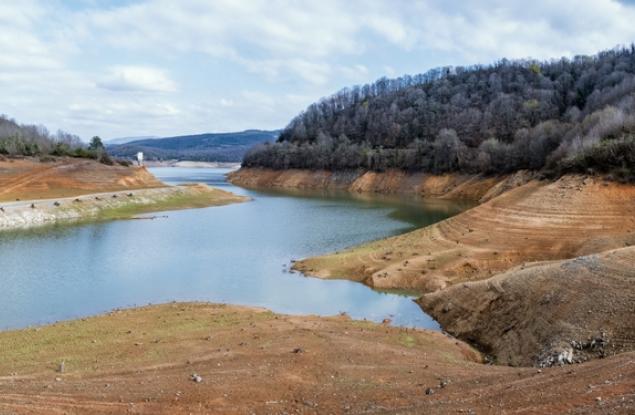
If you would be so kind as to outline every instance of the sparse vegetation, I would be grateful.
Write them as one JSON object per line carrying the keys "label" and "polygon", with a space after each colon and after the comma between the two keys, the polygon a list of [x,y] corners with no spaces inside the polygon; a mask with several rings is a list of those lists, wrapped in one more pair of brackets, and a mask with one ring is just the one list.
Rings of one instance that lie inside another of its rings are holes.
{"label": "sparse vegetation", "polygon": [[[286,127],[276,143],[255,146],[245,157],[243,165],[249,167],[325,169],[338,170],[359,168],[380,171],[391,168],[438,173],[453,172],[496,174],[526,169],[558,175],[568,172],[604,172],[633,180],[635,166],[632,139],[635,129],[635,46],[601,52],[595,56],[582,56],[545,62],[503,60],[493,65],[436,69],[423,74],[392,79],[383,78],[372,84],[345,89],[310,106]],[[620,157],[612,157],[618,150]]]}
{"label": "sparse vegetation", "polygon": [[65,156],[81,158],[89,158],[97,160],[104,164],[113,165],[112,161],[99,137],[94,137],[88,147],[76,136],[62,131],[52,134],[44,126],[28,125],[22,125],[4,115],[0,115],[0,155],[11,156],[38,156],[42,162],[51,161],[53,157],[60,157]]}

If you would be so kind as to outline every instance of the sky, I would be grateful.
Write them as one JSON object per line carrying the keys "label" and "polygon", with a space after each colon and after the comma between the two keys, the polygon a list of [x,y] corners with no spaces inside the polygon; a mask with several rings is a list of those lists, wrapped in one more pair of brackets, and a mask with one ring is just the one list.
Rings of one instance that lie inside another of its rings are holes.
{"label": "sky", "polygon": [[379,78],[420,73],[437,66],[487,64],[504,57],[546,59],[592,53],[635,42],[635,2],[610,0],[457,1],[427,0],[295,0],[2,0],[0,6],[0,111],[22,123],[44,124],[53,132],[59,129],[87,138],[97,135],[107,139],[128,136],[168,136],[198,133],[281,128],[309,104],[344,87],[371,82]]}

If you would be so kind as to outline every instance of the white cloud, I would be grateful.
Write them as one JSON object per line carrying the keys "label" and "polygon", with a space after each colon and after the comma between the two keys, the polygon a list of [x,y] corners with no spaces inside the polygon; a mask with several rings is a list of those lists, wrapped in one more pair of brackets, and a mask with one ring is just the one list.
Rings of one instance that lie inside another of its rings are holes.
{"label": "white cloud", "polygon": [[55,44],[49,45],[33,33],[32,27],[44,14],[44,9],[35,2],[27,1],[15,2],[4,4],[0,8],[0,65],[0,73],[21,72],[56,68],[60,66],[59,57],[55,57]]}
{"label": "white cloud", "polygon": [[249,0],[238,2],[225,0],[212,2],[192,0],[179,3],[178,7],[168,0],[138,2],[128,6],[90,12],[82,20],[85,25],[96,28],[108,43],[119,48],[136,50],[154,48],[173,55],[191,52],[199,52],[226,59],[243,65],[250,71],[260,73],[272,80],[291,74],[318,85],[325,85],[336,72],[330,70],[337,56],[358,56],[376,49],[374,42],[378,38],[405,54],[431,50],[460,55],[464,61],[486,62],[503,57],[518,58],[525,57],[548,58],[565,54],[590,53],[635,39],[635,11],[613,0],[564,1],[536,0],[529,4],[497,0],[465,2],[455,6],[439,0],[401,1],[324,0],[320,2],[304,2]]}
{"label": "white cloud", "polygon": [[414,34],[416,29],[407,26],[398,18],[376,14],[378,15],[371,15],[367,18],[366,23],[369,28],[399,47],[408,48],[412,47],[415,40]]}
{"label": "white cloud", "polygon": [[302,59],[294,58],[286,59],[275,59],[255,60],[239,58],[239,62],[244,65],[251,72],[260,74],[271,80],[275,80],[290,73],[301,78],[307,82],[319,85],[325,84],[328,80],[331,69],[328,63],[314,62]]}
{"label": "white cloud", "polygon": [[390,65],[386,65],[382,68],[385,73],[387,77],[393,77],[397,76],[397,72],[395,68]]}
{"label": "white cloud", "polygon": [[429,49],[458,54],[465,60],[474,63],[487,63],[500,58],[522,58],[531,57],[541,59],[557,58],[561,56],[572,56],[576,54],[592,54],[604,49],[635,40],[635,9],[624,6],[614,0],[562,1],[536,0],[530,4],[495,0],[464,3],[460,8],[444,7],[433,1],[419,2],[410,20],[424,18],[417,35],[419,44]]}
{"label": "white cloud", "polygon": [[199,131],[281,127],[309,103],[344,86],[371,81],[383,75],[394,76],[405,73],[423,72],[436,65],[487,63],[503,57],[514,58],[533,57],[541,59],[591,53],[635,40],[635,7],[611,0],[535,0],[529,3],[489,0],[454,3],[441,0],[327,0],[308,2],[277,0],[185,0],[178,2],[166,0],[143,0],[104,7],[100,1],[70,2],[23,0],[4,2],[0,10],[0,110],[25,122],[42,122],[53,129],[61,128],[89,137],[96,134],[106,137],[120,135],[168,135]]}
{"label": "white cloud", "polygon": [[177,90],[176,83],[169,78],[163,70],[145,66],[116,66],[110,69],[109,74],[104,80],[97,83],[98,86],[112,91],[133,91],[156,92],[173,92]]}

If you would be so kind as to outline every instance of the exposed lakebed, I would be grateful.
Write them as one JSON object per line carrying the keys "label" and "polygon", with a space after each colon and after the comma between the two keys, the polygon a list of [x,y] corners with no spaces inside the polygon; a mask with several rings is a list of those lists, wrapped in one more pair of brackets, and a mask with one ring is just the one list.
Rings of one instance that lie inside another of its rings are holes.
{"label": "exposed lakebed", "polygon": [[406,293],[381,293],[358,283],[342,280],[318,280],[287,271],[292,260],[339,250],[360,243],[401,233],[436,222],[459,212],[467,206],[450,202],[396,199],[377,196],[304,192],[268,192],[244,189],[227,183],[224,176],[227,170],[207,169],[156,168],[152,172],[167,183],[202,182],[253,198],[250,202],[226,206],[161,213],[156,220],[115,221],[77,226],[64,226],[0,235],[0,285],[3,299],[0,303],[0,329],[14,328],[95,314],[117,308],[172,301],[209,301],[265,307],[281,313],[331,315],[346,311],[351,317],[379,321],[389,317],[394,324],[437,329],[439,325],[423,312]]}

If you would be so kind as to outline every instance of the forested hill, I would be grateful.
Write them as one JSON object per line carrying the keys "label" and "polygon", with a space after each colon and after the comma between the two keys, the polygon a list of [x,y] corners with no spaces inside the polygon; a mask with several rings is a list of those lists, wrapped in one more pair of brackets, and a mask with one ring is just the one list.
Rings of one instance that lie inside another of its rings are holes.
{"label": "forested hill", "polygon": [[108,146],[108,150],[112,155],[120,157],[133,157],[139,151],[143,152],[147,160],[182,160],[205,161],[236,162],[241,161],[246,151],[256,144],[268,141],[275,141],[278,137],[280,131],[247,130],[242,132],[222,133],[213,133],[152,139],[139,140],[119,145]]}
{"label": "forested hill", "polygon": [[257,146],[248,152],[242,164],[248,167],[338,169],[362,168],[380,171],[389,168],[435,172],[504,173],[524,169],[540,170],[554,174],[570,171],[592,171],[609,172],[632,181],[635,168],[635,46],[602,52],[596,55],[544,62],[503,60],[490,66],[452,67],[436,69],[424,74],[393,79],[382,78],[372,84],[347,88],[310,106],[290,122],[275,144]]}

